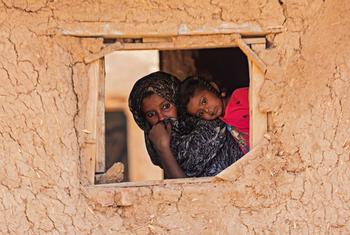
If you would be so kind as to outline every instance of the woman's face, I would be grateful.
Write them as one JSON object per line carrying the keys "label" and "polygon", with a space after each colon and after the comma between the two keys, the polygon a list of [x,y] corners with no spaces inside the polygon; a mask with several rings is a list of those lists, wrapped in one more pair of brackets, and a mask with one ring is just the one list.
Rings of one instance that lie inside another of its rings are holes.
{"label": "woman's face", "polygon": [[176,118],[177,116],[177,112],[176,108],[174,104],[170,102],[156,94],[153,94],[143,99],[142,104],[142,112],[147,122],[152,126],[165,119],[170,118]]}

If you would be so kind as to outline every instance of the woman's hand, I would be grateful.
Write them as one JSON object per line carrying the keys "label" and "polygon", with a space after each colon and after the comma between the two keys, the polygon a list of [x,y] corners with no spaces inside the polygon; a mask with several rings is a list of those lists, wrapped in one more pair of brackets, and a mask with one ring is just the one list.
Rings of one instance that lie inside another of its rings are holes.
{"label": "woman's hand", "polygon": [[171,129],[171,124],[166,125],[162,122],[160,122],[155,125],[152,128],[149,133],[149,138],[156,150],[161,152],[165,149],[170,149]]}
{"label": "woman's hand", "polygon": [[153,126],[149,133],[149,138],[158,154],[159,155],[162,166],[165,173],[166,178],[185,178],[186,176],[178,164],[175,158],[172,153],[170,146],[171,134],[171,125],[170,123],[166,125],[162,122],[160,122]]}

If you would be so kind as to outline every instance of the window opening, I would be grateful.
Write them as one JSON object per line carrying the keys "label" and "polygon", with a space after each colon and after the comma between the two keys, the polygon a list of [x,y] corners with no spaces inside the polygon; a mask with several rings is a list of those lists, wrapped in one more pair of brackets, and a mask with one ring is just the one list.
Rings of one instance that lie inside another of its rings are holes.
{"label": "window opening", "polygon": [[[238,48],[215,48],[213,49],[177,50],[157,51],[118,51],[108,55],[105,58],[106,77],[105,84],[105,99],[106,115],[105,146],[106,150],[105,161],[106,170],[112,167],[113,163],[122,161],[122,159],[117,159],[116,154],[123,151],[126,147],[121,143],[127,143],[131,152],[123,153],[127,155],[124,166],[124,181],[133,181],[156,180],[163,179],[163,174],[154,174],[154,172],[161,172],[159,168],[151,163],[146,149],[144,143],[143,131],[137,127],[128,109],[127,102],[128,96],[134,83],[140,78],[154,71],[159,70],[173,74],[183,81],[187,76],[196,75],[209,76],[230,94],[237,88],[249,86],[249,68],[247,58],[243,52]],[[116,114],[110,113],[107,110],[121,110],[128,114],[124,123],[121,123]],[[128,133],[125,133],[124,138],[118,137],[121,133],[117,133],[116,125],[123,124]],[[111,140],[109,135],[114,136]],[[126,127],[128,121],[129,128]]]}
{"label": "window opening", "polygon": [[[219,81],[230,93],[237,88],[249,85],[249,96],[251,120],[250,129],[251,145],[256,145],[262,138],[264,132],[267,128],[267,114],[259,112],[257,107],[259,99],[257,95],[263,81],[266,68],[263,62],[257,55],[256,51],[265,50],[265,38],[242,38],[237,34],[227,35],[192,35],[175,37],[145,38],[141,40],[115,40],[100,52],[86,57],[85,62],[90,64],[88,73],[89,81],[89,91],[87,95],[85,122],[86,144],[83,151],[82,164],[83,184],[91,184],[98,183],[99,179],[108,173],[107,169],[115,160],[107,160],[106,158],[104,134],[109,130],[104,128],[107,121],[108,112],[124,112],[126,117],[127,131],[126,138],[130,138],[130,122],[135,123],[127,107],[126,99],[124,97],[124,107],[117,106],[109,110],[107,101],[122,100],[118,91],[114,97],[106,96],[106,102],[103,102],[105,97],[105,84],[105,75],[108,75],[108,69],[105,65],[104,60],[115,53],[126,53],[139,52],[144,49],[158,53],[158,67],[142,75],[137,76],[136,80],[149,73],[159,70],[171,73],[182,79],[192,74],[202,75],[208,74],[213,77],[213,81]],[[131,182],[122,184],[123,188],[128,185],[139,185]],[[128,168],[124,170],[130,177],[132,170]],[[129,156],[133,148],[127,147]],[[139,183],[151,186],[152,182]],[[127,166],[132,165],[128,156]],[[119,80],[118,86],[125,83]],[[142,132],[138,127],[137,131]],[[102,114],[102,110],[107,112]],[[144,138],[141,143],[144,144]],[[154,181],[155,184],[160,181]],[[237,67],[232,66],[234,63]],[[177,65],[182,63],[182,66]]]}

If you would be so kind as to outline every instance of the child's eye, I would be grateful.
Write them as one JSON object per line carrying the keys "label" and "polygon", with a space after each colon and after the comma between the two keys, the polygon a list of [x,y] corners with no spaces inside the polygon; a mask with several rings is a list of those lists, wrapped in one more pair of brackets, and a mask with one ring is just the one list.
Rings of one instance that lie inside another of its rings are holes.
{"label": "child's eye", "polygon": [[203,105],[207,104],[207,99],[204,97],[202,97],[200,101],[200,104]]}

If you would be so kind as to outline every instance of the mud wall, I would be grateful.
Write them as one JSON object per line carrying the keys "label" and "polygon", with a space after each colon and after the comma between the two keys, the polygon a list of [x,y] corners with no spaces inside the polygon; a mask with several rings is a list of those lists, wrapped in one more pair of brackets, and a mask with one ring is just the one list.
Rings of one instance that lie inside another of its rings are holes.
{"label": "mud wall", "polygon": [[[2,0],[0,4],[0,111],[0,233],[19,234],[108,234],[143,234],[147,233],[166,234],[220,234],[289,233],[293,234],[314,233],[349,234],[349,190],[350,176],[349,165],[350,85],[349,2],[340,0],[270,1],[161,1],[106,1],[90,3],[83,1],[12,1]],[[260,105],[261,110],[272,112],[272,131],[267,135],[263,148],[250,158],[240,162],[233,173],[235,177],[231,182],[172,184],[119,189],[113,187],[87,188],[80,185],[80,157],[83,135],[84,94],[87,90],[86,80],[87,66],[82,60],[86,55],[99,51],[102,46],[102,39],[67,36],[65,34],[108,35],[161,35],[194,32],[201,33],[249,27],[261,30],[282,26],[282,32],[269,36],[269,49],[259,54],[267,65],[266,80],[260,94],[263,101]]]}

